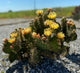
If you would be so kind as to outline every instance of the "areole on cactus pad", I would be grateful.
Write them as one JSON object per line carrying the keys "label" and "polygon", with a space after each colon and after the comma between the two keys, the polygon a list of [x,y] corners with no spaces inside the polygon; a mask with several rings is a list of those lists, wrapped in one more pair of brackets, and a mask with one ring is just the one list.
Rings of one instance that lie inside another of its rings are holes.
{"label": "areole on cactus pad", "polygon": [[[43,13],[43,10],[39,10],[36,12],[38,16],[37,18],[36,18],[31,22],[29,27],[25,28],[21,28],[17,29],[10,34],[10,39],[4,39],[3,44],[3,51],[8,54],[9,54],[9,58],[10,62],[14,62],[12,61],[17,60],[23,61],[24,60],[29,60],[27,61],[31,64],[36,64],[40,61],[42,57],[47,57],[53,59],[55,58],[53,57],[60,57],[61,54],[67,55],[66,54],[68,54],[69,46],[64,44],[65,43],[69,44],[70,41],[72,41],[76,40],[77,37],[75,24],[74,24],[72,20],[69,20],[63,17],[61,21],[61,25],[60,23],[56,21],[56,13],[54,12],[50,9],[49,10]],[[64,54],[64,53],[67,53],[65,54]]]}

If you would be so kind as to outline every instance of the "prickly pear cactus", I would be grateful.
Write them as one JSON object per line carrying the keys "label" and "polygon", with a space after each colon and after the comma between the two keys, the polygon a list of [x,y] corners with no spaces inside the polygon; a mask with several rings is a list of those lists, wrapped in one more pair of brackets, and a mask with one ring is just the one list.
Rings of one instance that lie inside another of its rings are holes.
{"label": "prickly pear cactus", "polygon": [[65,41],[68,42],[76,40],[77,36],[76,31],[76,27],[73,21],[74,20],[69,19],[67,20],[66,18],[62,18],[62,24],[61,22],[62,28],[62,30],[65,35]]}
{"label": "prickly pear cactus", "polygon": [[61,24],[58,22],[56,22],[56,18],[57,14],[50,9],[47,9],[49,10],[43,13],[43,10],[39,10],[36,12],[38,16],[39,17],[37,17],[31,22],[30,27],[25,28],[21,28],[17,29],[10,34],[10,39],[4,39],[3,44],[3,51],[8,54],[9,54],[9,58],[10,62],[13,62],[15,60],[20,60],[22,61],[27,60],[31,65],[36,64],[40,61],[42,56],[45,57],[47,57],[53,59],[56,57],[58,57],[62,54],[66,54],[64,56],[68,53],[69,46],[68,46],[64,44],[66,41],[67,45],[70,41],[72,41],[76,40],[77,36],[76,32],[76,28],[74,22],[71,20],[65,19],[67,18],[62,18],[61,23]]}

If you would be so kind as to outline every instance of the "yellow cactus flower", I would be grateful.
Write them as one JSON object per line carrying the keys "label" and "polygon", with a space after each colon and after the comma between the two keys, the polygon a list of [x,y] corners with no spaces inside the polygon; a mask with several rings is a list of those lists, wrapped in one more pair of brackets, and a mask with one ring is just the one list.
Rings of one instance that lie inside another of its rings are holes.
{"label": "yellow cactus flower", "polygon": [[15,38],[11,38],[7,41],[10,43],[14,43],[15,42]]}
{"label": "yellow cactus flower", "polygon": [[60,32],[57,34],[57,36],[59,39],[63,39],[65,37],[64,33]]}
{"label": "yellow cactus flower", "polygon": [[42,15],[43,14],[43,10],[37,10],[36,13],[38,15]]}
{"label": "yellow cactus flower", "polygon": [[56,13],[54,12],[50,12],[48,16],[49,19],[55,19],[56,17]]}
{"label": "yellow cactus flower", "polygon": [[71,23],[69,24],[73,26],[75,24],[73,22],[69,22]]}
{"label": "yellow cactus flower", "polygon": [[44,31],[44,33],[46,36],[50,36],[52,33],[49,31]]}
{"label": "yellow cactus flower", "polygon": [[17,33],[12,33],[11,32],[10,37],[13,38],[17,37]]}
{"label": "yellow cactus flower", "polygon": [[[27,34],[31,32],[32,31],[31,27],[26,28],[24,30],[25,34]],[[23,31],[22,30],[22,32],[23,32]]]}
{"label": "yellow cactus flower", "polygon": [[60,26],[56,23],[54,22],[48,26],[53,29],[58,29],[59,27]]}
{"label": "yellow cactus flower", "polygon": [[34,39],[37,35],[37,33],[35,32],[34,33],[33,31],[32,36]]}
{"label": "yellow cactus flower", "polygon": [[54,22],[50,20],[46,20],[44,23],[45,26],[47,26],[53,23]]}
{"label": "yellow cactus flower", "polygon": [[52,35],[52,30],[49,28],[48,28],[44,30],[44,35],[48,36]]}

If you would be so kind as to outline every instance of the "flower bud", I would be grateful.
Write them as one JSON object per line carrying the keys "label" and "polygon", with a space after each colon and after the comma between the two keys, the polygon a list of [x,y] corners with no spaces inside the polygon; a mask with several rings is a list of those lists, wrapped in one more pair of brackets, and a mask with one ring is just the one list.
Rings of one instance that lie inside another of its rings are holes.
{"label": "flower bud", "polygon": [[9,40],[5,38],[4,40],[3,38],[3,42],[5,42]]}
{"label": "flower bud", "polygon": [[40,34],[39,33],[36,37],[38,40],[40,38]]}
{"label": "flower bud", "polygon": [[11,44],[10,49],[13,49],[13,46]]}
{"label": "flower bud", "polygon": [[36,32],[33,32],[32,35],[33,38],[36,38],[37,34]]}
{"label": "flower bud", "polygon": [[42,40],[46,40],[46,37],[44,36],[43,35]]}
{"label": "flower bud", "polygon": [[49,13],[52,9],[50,8],[48,9]]}

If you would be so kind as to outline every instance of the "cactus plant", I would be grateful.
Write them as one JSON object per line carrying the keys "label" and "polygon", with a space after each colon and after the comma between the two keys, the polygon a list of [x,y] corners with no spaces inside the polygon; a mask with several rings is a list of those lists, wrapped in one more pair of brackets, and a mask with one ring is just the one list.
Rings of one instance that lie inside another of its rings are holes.
{"label": "cactus plant", "polygon": [[[74,24],[73,20],[69,19],[68,21],[66,18],[62,18],[62,23],[61,24],[63,33],[65,34],[65,41],[68,42],[76,40],[77,36],[76,31],[75,33],[76,27]],[[73,36],[72,37],[72,35],[73,35]]]}
{"label": "cactus plant", "polygon": [[56,14],[54,11],[53,13],[51,9],[48,10],[48,11],[43,14],[43,11],[42,10],[38,10],[37,13],[38,17],[33,20],[30,24],[30,27],[25,28],[21,28],[17,29],[10,34],[10,39],[8,40],[9,39],[4,39],[3,46],[3,50],[4,52],[9,54],[9,59],[12,63],[15,60],[20,60],[22,61],[27,59],[29,63],[33,65],[33,64],[37,64],[41,59],[42,55],[44,57],[48,57],[52,59],[54,59],[55,56],[58,57],[60,56],[60,54],[66,53],[67,55],[69,47],[66,45],[64,45],[64,42],[69,43],[71,41],[72,41],[76,40],[77,36],[75,31],[76,29],[76,28],[72,20],[67,20],[66,18],[62,18],[61,23],[61,24],[58,22],[56,22]]}

